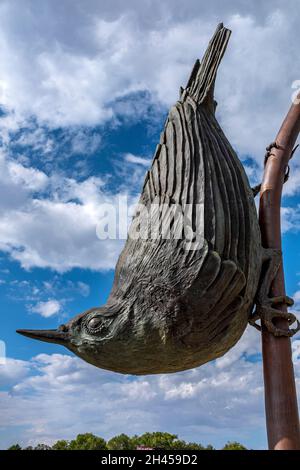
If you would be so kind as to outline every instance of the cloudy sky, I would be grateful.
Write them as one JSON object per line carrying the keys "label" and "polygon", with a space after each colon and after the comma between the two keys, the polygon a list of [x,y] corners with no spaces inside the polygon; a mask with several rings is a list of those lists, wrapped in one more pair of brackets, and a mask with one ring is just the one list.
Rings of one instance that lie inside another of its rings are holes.
{"label": "cloudy sky", "polygon": [[[300,11],[298,0],[235,1],[123,0],[0,0],[0,241],[1,349],[8,357],[0,359],[0,447],[4,448],[16,441],[24,445],[72,438],[79,432],[93,432],[106,438],[122,432],[130,434],[159,430],[173,432],[184,438],[219,447],[228,440],[237,440],[252,448],[262,448],[266,445],[263,402],[262,371],[259,333],[249,328],[237,346],[224,357],[201,368],[179,374],[136,378],[102,371],[86,364],[58,346],[30,341],[15,334],[15,328],[52,328],[89,307],[105,302],[111,286],[114,266],[124,240],[98,240],[96,233],[102,203],[118,204],[119,200],[135,201],[169,107],[178,97],[179,86],[185,83],[195,59],[201,56],[217,23],[221,21],[233,31],[227,51],[219,72],[216,94],[219,121],[244,164],[252,183],[259,183],[265,145],[272,141],[300,83],[299,38]],[[285,188],[282,216],[287,292],[296,298],[296,310],[300,311],[300,194],[300,153],[291,164],[291,177]],[[293,343],[295,367],[300,391],[300,340],[295,338]]]}

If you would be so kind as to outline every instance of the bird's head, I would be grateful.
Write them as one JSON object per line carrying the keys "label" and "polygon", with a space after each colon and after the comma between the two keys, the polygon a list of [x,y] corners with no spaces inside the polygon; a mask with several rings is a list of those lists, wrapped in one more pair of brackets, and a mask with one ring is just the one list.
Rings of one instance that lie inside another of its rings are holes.
{"label": "bird's head", "polygon": [[93,308],[75,317],[68,322],[52,330],[17,330],[18,333],[31,338],[46,342],[59,344],[64,346],[86,361],[100,368],[123,372],[120,370],[120,353],[126,343],[123,336],[126,322],[126,317],[111,311],[105,307]]}

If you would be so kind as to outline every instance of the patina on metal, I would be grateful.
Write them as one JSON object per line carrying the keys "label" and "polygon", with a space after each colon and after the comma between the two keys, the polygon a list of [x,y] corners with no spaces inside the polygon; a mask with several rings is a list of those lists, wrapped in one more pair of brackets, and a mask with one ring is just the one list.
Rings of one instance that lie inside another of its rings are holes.
{"label": "patina on metal", "polygon": [[[162,236],[138,238],[134,236],[139,227],[147,226],[145,211],[138,209],[133,219],[126,244],[118,260],[113,287],[106,305],[83,313],[55,331],[18,330],[21,334],[40,340],[62,344],[86,361],[98,367],[126,374],[151,374],[175,372],[196,367],[221,356],[234,346],[243,333],[249,320],[254,323],[257,318],[263,318],[265,326],[275,335],[290,335],[294,332],[275,324],[273,320],[279,313],[273,306],[279,303],[293,303],[284,295],[268,299],[270,285],[281,263],[281,250],[263,249],[253,194],[243,167],[215,118],[214,86],[217,70],[226,48],[231,32],[220,24],[211,40],[201,63],[197,60],[185,89],[181,89],[179,101],[171,108],[150,168],[147,173],[139,204],[149,210],[156,208],[152,222],[156,220],[156,228],[164,228],[166,220],[171,221],[172,235],[169,239]],[[183,235],[183,229],[174,215],[174,206],[186,216],[185,208],[188,207],[188,219],[193,231],[190,237]],[[292,322],[295,318],[283,311],[282,315]],[[254,303],[257,309],[252,317]]]}

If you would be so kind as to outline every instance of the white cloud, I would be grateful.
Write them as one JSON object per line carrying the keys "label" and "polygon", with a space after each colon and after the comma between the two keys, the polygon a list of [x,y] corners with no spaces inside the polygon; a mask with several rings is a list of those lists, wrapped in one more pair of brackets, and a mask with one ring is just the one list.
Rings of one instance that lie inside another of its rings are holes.
{"label": "white cloud", "polygon": [[66,275],[50,272],[43,273],[48,277],[43,276],[43,280],[38,278],[27,280],[14,279],[0,280],[0,286],[5,285],[5,296],[11,302],[17,302],[21,305],[25,306],[26,310],[29,314],[33,313],[37,313],[46,318],[56,315],[59,322],[65,321],[70,312],[69,306],[71,302],[77,301],[81,296],[87,298],[90,294],[90,287],[86,282],[78,281],[73,281]]}
{"label": "white cloud", "polygon": [[103,204],[109,204],[114,208],[118,207],[119,197],[126,194],[112,194],[104,191],[104,184],[102,180],[91,176],[81,182],[55,174],[48,176],[44,173],[32,167],[27,167],[6,157],[3,153],[0,159],[0,196],[4,195],[0,200],[0,249],[8,254],[26,269],[33,267],[50,268],[62,272],[76,267],[105,270],[114,268],[117,257],[123,244],[123,240],[98,240],[96,233],[96,227],[101,221]]}
{"label": "white cloud", "polygon": [[296,291],[293,297],[294,297],[295,302],[300,303],[300,290],[298,291]]}
{"label": "white cloud", "polygon": [[[179,84],[184,82],[195,57],[204,49],[215,22],[210,16],[193,17],[188,13],[186,19],[178,22],[171,16],[161,23],[157,19],[151,24],[138,23],[139,12],[120,15],[115,11],[101,15],[99,8],[94,18],[77,16],[76,6],[73,19],[80,32],[72,48],[69,39],[54,21],[52,6],[46,2],[49,21],[42,29],[44,10],[35,13],[37,17],[33,16],[28,3],[4,2],[0,11],[0,22],[9,19],[9,31],[5,25],[0,33],[5,49],[3,75],[8,84],[3,98],[8,109],[14,110],[14,114],[4,119],[6,131],[10,126],[24,125],[24,119],[33,115],[41,122],[46,120],[49,125],[69,124],[86,125],[101,121],[104,108],[118,97],[132,91],[143,89],[149,90],[155,99],[167,105],[174,101]],[[76,267],[96,269],[112,269],[123,243],[116,240],[99,241],[95,233],[100,213],[99,208],[104,202],[117,205],[118,195],[106,193],[104,182],[98,178],[88,178],[80,182],[53,174],[48,175],[20,159],[16,162],[2,154],[0,160],[0,248],[27,269],[33,267],[50,268],[62,272]],[[268,16],[259,19],[253,12],[252,16],[231,15],[229,6],[225,18],[233,29],[232,42],[220,71],[220,78],[217,93],[220,97],[220,117],[234,145],[243,153],[251,152],[261,162],[260,150],[273,135],[289,99],[289,83],[295,71],[295,41],[290,41],[293,28],[287,21],[286,13],[279,8]],[[51,152],[54,144],[41,127],[20,136],[18,143]],[[80,128],[72,141],[72,153],[94,151],[101,143],[100,137]],[[126,153],[125,162],[136,165],[130,173],[131,188],[137,186],[148,160],[136,155]],[[284,207],[282,212],[283,231],[299,229],[299,208]],[[297,191],[298,173],[296,169],[285,189],[287,195]],[[17,4],[24,12],[22,29],[12,12]],[[28,55],[22,53],[22,46],[16,55],[11,52],[23,39],[29,51]],[[117,172],[127,182],[128,170],[119,164]],[[269,61],[268,73],[263,73],[263,65]],[[252,171],[252,178],[257,180],[258,169]],[[37,21],[37,30],[31,31],[30,26]],[[121,188],[122,193],[128,191],[127,183]],[[166,11],[174,11],[169,4]],[[290,54],[283,53],[285,46]],[[272,34],[276,25],[277,35]]]}
{"label": "white cloud", "polygon": [[90,286],[87,284],[83,282],[80,281],[77,283],[78,289],[81,295],[85,297],[89,296],[90,292]]}
{"label": "white cloud", "polygon": [[54,147],[54,142],[49,136],[45,129],[41,127],[36,127],[31,123],[26,123],[32,125],[27,128],[27,132],[24,130],[16,141],[16,144],[23,147],[30,146],[32,150],[41,152],[44,157],[48,154],[52,152]]}
{"label": "white cloud", "polygon": [[27,168],[20,164],[13,161],[8,162],[8,169],[9,175],[13,184],[23,187],[31,191],[39,191],[44,189],[48,183],[48,179],[45,173],[33,168]]}
{"label": "white cloud", "polygon": [[[201,55],[214,28],[216,21],[213,4],[233,32],[228,50],[221,68],[216,92],[220,105],[220,119],[233,145],[243,154],[251,154],[261,164],[264,146],[273,138],[290,100],[292,82],[297,78],[298,8],[291,17],[279,2],[272,3],[272,8],[244,6],[228,2],[225,7],[216,0],[199,11],[198,3],[191,0],[184,12],[176,8],[177,2],[165,2],[163,7],[155,0],[145,6],[135,1],[125,6],[116,1],[107,6],[91,1],[83,9],[80,1],[62,6],[55,0],[45,2],[38,10],[34,1],[23,2],[14,0],[2,2],[0,8],[0,42],[1,48],[0,69],[2,89],[1,99],[8,113],[1,121],[5,145],[9,144],[9,129],[16,131],[20,126],[32,130],[19,135],[18,145],[31,145],[35,151],[41,151],[44,158],[53,151],[54,142],[45,131],[45,127],[33,127],[32,118],[39,124],[77,126],[69,129],[72,135],[71,153],[86,153],[95,151],[101,144],[100,134],[93,134],[85,127],[113,118],[117,99],[139,90],[147,90],[154,101],[168,106],[176,100],[179,86],[185,82],[195,58]],[[98,178],[90,178],[80,181],[56,175],[47,175],[19,157],[17,161],[1,155],[0,162],[0,248],[27,269],[34,267],[48,267],[61,272],[74,268],[112,269],[123,243],[116,240],[100,241],[95,234],[101,203],[117,204],[118,195],[107,194],[103,181]],[[124,160],[135,168],[130,170],[131,187],[138,185],[148,160],[140,156],[127,153]],[[286,206],[283,210],[283,230],[299,230],[298,210]],[[290,195],[298,190],[298,171],[296,166],[284,191]],[[128,168],[122,162],[117,169],[125,184],[120,190],[123,194],[128,191]],[[133,115],[138,108],[138,96],[132,103]],[[252,176],[255,181],[260,170],[256,167]],[[127,114],[128,110],[119,106],[118,112]],[[145,20],[146,9],[150,16]],[[290,0],[290,10],[295,3]],[[58,13],[62,21],[57,22]]]}
{"label": "white cloud", "polygon": [[55,300],[52,299],[44,302],[40,302],[37,304],[31,307],[32,312],[40,314],[43,318],[48,318],[59,313],[61,309],[61,304],[59,301]]}
{"label": "white cloud", "polygon": [[106,4],[90,1],[83,6],[82,1],[60,3],[55,0],[45,0],[38,10],[34,1],[9,0],[1,2],[0,19],[0,32],[1,55],[0,64],[2,89],[1,100],[6,109],[15,113],[3,120],[6,128],[33,116],[51,126],[92,125],[114,118],[116,99],[141,90],[149,91],[153,100],[167,106],[176,101],[179,86],[185,83],[195,58],[200,57],[217,22],[216,13],[234,31],[222,67],[217,85],[220,119],[232,143],[241,154],[252,154],[261,164],[265,147],[274,137],[291,100],[293,81],[299,79],[297,65],[299,34],[298,24],[300,15],[296,0],[288,0],[283,7],[279,1],[247,4],[240,2],[222,2],[214,0],[200,8],[198,2],[189,0],[185,9],[179,1],[160,2],[153,0],[145,5],[138,1],[125,2],[113,1]]}
{"label": "white cloud", "polygon": [[300,205],[298,205],[294,207],[282,207],[281,210],[281,224],[282,232],[284,233],[288,231],[292,231],[296,232],[300,230]]}
{"label": "white cloud", "polygon": [[[294,306],[293,306],[291,311],[295,314],[296,314],[300,322],[300,290],[299,290],[295,292],[292,297],[294,301]],[[299,338],[297,339],[299,340]],[[299,343],[299,341],[297,342]]]}
{"label": "white cloud", "polygon": [[[221,67],[216,94],[220,103],[219,117],[233,145],[243,154],[251,154],[261,165],[264,146],[273,138],[290,100],[292,82],[297,78],[298,8],[290,17],[288,8],[282,9],[280,2],[272,3],[272,8],[253,8],[228,2],[225,9],[221,2],[214,1],[199,11],[197,2],[191,1],[185,10],[176,7],[177,2],[165,2],[163,7],[155,0],[145,6],[135,1],[125,6],[119,2],[111,2],[109,6],[90,1],[82,11],[80,1],[62,6],[56,1],[45,1],[38,10],[34,1],[22,2],[16,0],[2,2],[0,9],[0,39],[1,49],[0,68],[2,93],[0,99],[9,114],[1,118],[3,143],[10,144],[9,130],[27,127],[33,132],[22,133],[18,145],[31,145],[35,151],[42,151],[44,157],[52,151],[55,144],[42,127],[33,128],[31,120],[51,126],[77,126],[77,132],[73,134],[71,152],[78,153],[94,152],[101,144],[100,137],[85,130],[85,126],[97,124],[115,117],[115,112],[128,114],[128,104],[116,104],[116,100],[133,92],[144,90],[149,92],[152,100],[167,107],[176,100],[179,85],[184,84],[195,58],[201,55],[215,26],[216,21],[213,4],[233,32],[227,54]],[[48,267],[60,271],[79,267],[97,269],[109,269],[113,267],[122,244],[116,241],[100,242],[95,235],[99,205],[104,202],[116,203],[116,196],[105,194],[102,182],[96,178],[89,178],[81,182],[60,177],[48,176],[27,162],[8,160],[2,156],[0,162],[0,204],[3,209],[0,215],[0,249],[7,252],[24,267]],[[141,169],[148,164],[148,159],[127,153],[124,160],[137,166],[131,175],[131,186],[140,181]],[[283,209],[283,230],[299,229],[297,210],[288,207]],[[298,171],[296,166],[285,189],[286,195],[298,191]],[[132,102],[132,116],[137,113],[139,98]],[[48,190],[47,197],[32,193]],[[123,168],[118,171],[123,175],[127,170]],[[145,9],[150,16],[145,21]],[[62,21],[57,22],[58,13]],[[291,0],[290,9],[295,5]]]}
{"label": "white cloud", "polygon": [[131,154],[132,153],[126,153],[124,156],[126,162],[131,163],[132,163],[144,166],[148,168],[149,167],[151,163],[151,159]]}
{"label": "white cloud", "polygon": [[300,153],[299,149],[298,149],[290,165],[290,173],[289,178],[285,185],[284,186],[283,191],[283,195],[286,196],[291,196],[299,192],[300,182],[300,166],[298,163],[300,157]]}
{"label": "white cloud", "polygon": [[30,364],[26,361],[15,359],[10,358],[6,358],[4,362],[0,366],[0,385],[3,389],[3,387],[8,387],[12,386],[17,382],[23,380],[30,372]]}
{"label": "white cloud", "polygon": [[96,133],[90,135],[86,130],[81,129],[77,131],[72,141],[72,146],[71,150],[73,154],[91,154],[100,148],[101,142],[101,136]]}

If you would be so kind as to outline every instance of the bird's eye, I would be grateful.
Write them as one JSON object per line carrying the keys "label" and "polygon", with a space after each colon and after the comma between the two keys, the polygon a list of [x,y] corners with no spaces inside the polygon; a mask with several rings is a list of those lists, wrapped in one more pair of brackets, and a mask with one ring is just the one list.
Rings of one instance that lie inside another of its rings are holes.
{"label": "bird's eye", "polygon": [[90,334],[99,336],[104,337],[109,333],[111,325],[113,321],[113,319],[112,318],[108,318],[102,315],[96,315],[91,318],[84,323],[86,331]]}
{"label": "bird's eye", "polygon": [[99,328],[100,327],[102,322],[100,317],[95,317],[91,319],[88,323],[88,329],[94,330]]}

